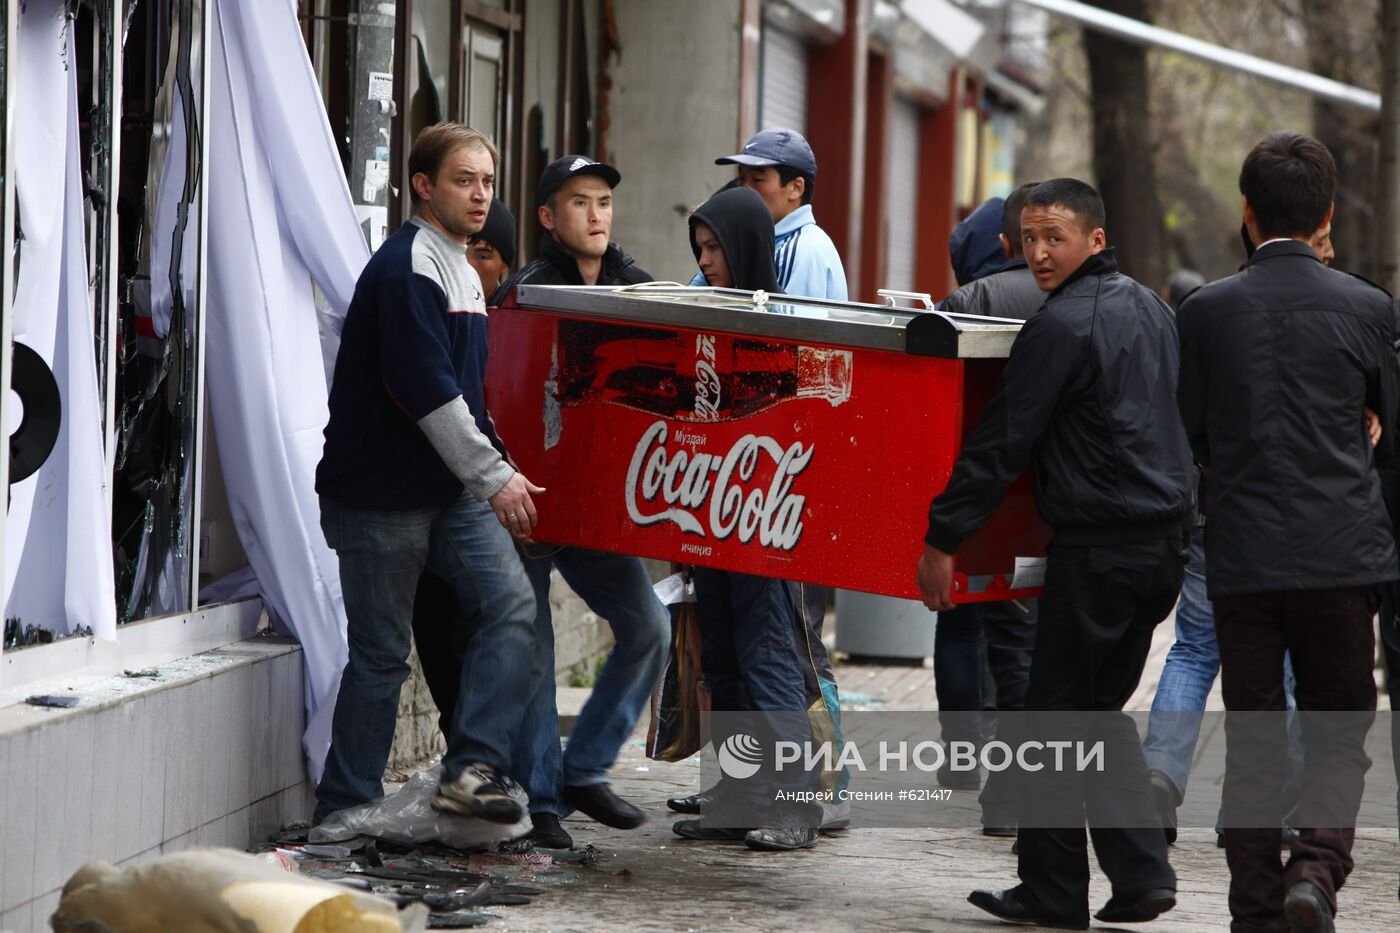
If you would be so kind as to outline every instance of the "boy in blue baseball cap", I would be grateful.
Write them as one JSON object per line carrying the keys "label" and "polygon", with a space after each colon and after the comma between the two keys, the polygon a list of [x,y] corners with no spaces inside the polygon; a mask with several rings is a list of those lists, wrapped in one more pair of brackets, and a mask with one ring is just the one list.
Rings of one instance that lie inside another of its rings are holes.
{"label": "boy in blue baseball cap", "polygon": [[750,138],[739,153],[717,159],[716,164],[738,165],[738,184],[755,190],[763,199],[775,222],[775,261],[782,292],[794,296],[846,300],[848,296],[843,264],[832,240],[816,223],[811,204],[815,189],[816,163],[811,147],[801,134],[786,127],[762,130]]}

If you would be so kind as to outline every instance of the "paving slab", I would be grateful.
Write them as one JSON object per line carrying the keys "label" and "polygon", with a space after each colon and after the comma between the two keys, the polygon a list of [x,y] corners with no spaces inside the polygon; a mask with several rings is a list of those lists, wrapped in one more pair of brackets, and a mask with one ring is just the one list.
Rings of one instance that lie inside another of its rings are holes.
{"label": "paving slab", "polygon": [[[695,843],[675,836],[669,828],[677,816],[664,808],[665,798],[699,790],[699,759],[673,764],[646,759],[638,730],[611,773],[616,790],[648,812],[649,821],[637,831],[617,831],[576,816],[564,822],[578,846],[597,849],[596,862],[562,867],[536,882],[547,891],[528,905],[498,910],[486,930],[562,933],[601,931],[686,931],[704,933],[731,931],[992,931],[1009,929],[965,902],[968,892],[978,887],[1003,888],[1015,883],[1016,861],[1008,839],[985,837],[973,829],[889,829],[856,827],[824,837],[816,849],[792,853],[755,853],[740,844]],[[1155,922],[1116,928],[1095,924],[1094,929],[1198,933],[1228,930],[1228,870],[1212,831],[1185,830],[1170,853],[1179,878],[1179,907]],[[1393,829],[1360,831],[1355,848],[1356,869],[1342,893],[1337,929],[1343,933],[1391,933],[1400,927],[1400,843]],[[856,709],[937,709],[931,668],[915,665],[838,666],[838,681]],[[1128,708],[1148,709],[1174,629],[1170,618],[1158,629],[1144,677]],[[1095,866],[1091,884],[1091,903],[1100,904],[1110,896],[1107,881]],[[561,714],[575,713],[587,693],[579,690],[561,701]],[[1209,707],[1220,709],[1218,688]]]}

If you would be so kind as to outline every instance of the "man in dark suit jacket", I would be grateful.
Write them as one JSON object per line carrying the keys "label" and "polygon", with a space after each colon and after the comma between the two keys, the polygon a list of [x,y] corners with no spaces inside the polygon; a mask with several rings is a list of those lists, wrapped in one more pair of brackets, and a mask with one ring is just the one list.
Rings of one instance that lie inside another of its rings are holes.
{"label": "man in dark suit jacket", "polygon": [[[1393,432],[1384,433],[1373,452],[1362,409],[1376,410],[1383,425],[1395,424],[1398,379],[1390,297],[1369,283],[1323,266],[1308,241],[1330,224],[1337,172],[1332,156],[1319,141],[1293,132],[1267,136],[1246,158],[1240,176],[1245,226],[1257,248],[1242,272],[1193,292],[1177,314],[1183,354],[1178,397],[1184,423],[1211,490],[1206,550],[1208,590],[1214,604],[1227,716],[1226,841],[1233,931],[1332,931],[1337,892],[1353,866],[1350,853],[1367,760],[1362,744],[1376,708],[1373,626],[1381,585],[1397,578],[1396,549],[1376,467],[1393,461]],[[1302,829],[1286,868],[1280,863],[1281,786],[1287,772],[1282,668],[1285,651],[1291,653],[1303,723],[1306,762],[1294,822]]]}

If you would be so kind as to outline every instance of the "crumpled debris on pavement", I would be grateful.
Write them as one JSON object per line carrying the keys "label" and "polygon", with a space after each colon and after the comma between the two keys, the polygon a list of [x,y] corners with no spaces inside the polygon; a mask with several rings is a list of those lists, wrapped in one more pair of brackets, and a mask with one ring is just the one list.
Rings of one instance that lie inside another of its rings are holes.
{"label": "crumpled debris on pavement", "polygon": [[307,843],[309,826],[303,823],[283,828],[263,850],[291,858],[299,875],[372,893],[400,905],[421,904],[429,910],[429,929],[476,926],[494,916],[478,908],[524,905],[544,890],[540,888],[514,883],[516,876],[528,877],[553,867],[554,859],[545,853],[465,853],[436,843],[413,846],[362,836],[331,844]]}

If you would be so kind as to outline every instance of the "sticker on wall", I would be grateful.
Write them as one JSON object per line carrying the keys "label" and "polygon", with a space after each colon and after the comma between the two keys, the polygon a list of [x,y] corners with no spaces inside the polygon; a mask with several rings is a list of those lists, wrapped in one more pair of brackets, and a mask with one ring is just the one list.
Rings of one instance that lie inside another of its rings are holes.
{"label": "sticker on wall", "polygon": [[363,187],[363,202],[372,202],[376,200],[378,193],[388,182],[389,162],[381,160],[366,160]]}
{"label": "sticker on wall", "polygon": [[392,100],[393,92],[393,79],[391,73],[375,72],[371,71],[368,75],[368,100]]}

